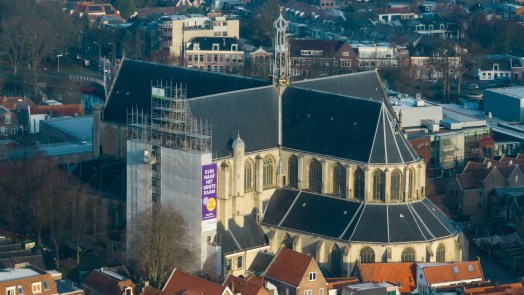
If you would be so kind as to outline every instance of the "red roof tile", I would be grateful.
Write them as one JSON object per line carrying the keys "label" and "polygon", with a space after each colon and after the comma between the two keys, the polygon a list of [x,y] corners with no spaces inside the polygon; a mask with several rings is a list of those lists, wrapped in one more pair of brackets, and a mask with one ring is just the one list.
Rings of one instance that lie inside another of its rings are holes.
{"label": "red roof tile", "polygon": [[168,293],[174,295],[187,295],[191,294],[206,295],[216,295],[223,294],[227,287],[208,281],[204,279],[178,269],[175,269],[166,283],[163,289],[163,293]]}
{"label": "red roof tile", "polygon": [[232,275],[229,275],[226,279],[223,285],[228,287],[234,294],[236,293],[240,293],[243,295],[254,295],[258,294],[260,290],[264,286],[249,281]]}
{"label": "red roof tile", "polygon": [[[432,284],[446,282],[460,281],[478,279],[484,280],[481,270],[479,261],[468,261],[464,262],[460,262],[442,265],[425,267],[423,270],[428,284]],[[473,268],[470,271],[470,265]]]}
{"label": "red roof tile", "polygon": [[464,289],[464,294],[469,294],[474,295],[481,294],[486,295],[491,294],[489,295],[500,294],[524,294],[524,289],[521,283],[513,283],[509,284],[490,286],[485,286],[481,287],[469,288]]}
{"label": "red roof tile", "polygon": [[3,96],[5,97],[0,97],[0,106],[2,106],[10,110],[15,110],[19,104],[24,104],[29,105],[33,107],[35,105],[33,101],[26,97],[9,97]]}
{"label": "red roof tile", "polygon": [[150,286],[148,286],[144,288],[141,294],[142,295],[160,295],[164,293],[161,290],[154,288]]}
{"label": "red roof tile", "polygon": [[410,293],[416,288],[415,281],[416,272],[415,267],[415,263],[409,262],[404,262],[400,263],[361,263],[359,267],[362,281],[376,283],[387,282],[396,285],[400,281],[400,286],[399,288],[401,293]]}
{"label": "red roof tile", "polygon": [[83,116],[84,114],[83,109],[81,104],[68,104],[66,105],[41,105],[31,108],[31,114],[50,114],[55,117],[58,116]]}
{"label": "red roof tile", "polygon": [[258,276],[252,275],[254,276],[249,277],[248,280],[249,282],[262,286],[264,281],[263,282],[263,278]]}
{"label": "red roof tile", "polygon": [[293,286],[299,286],[300,283],[312,260],[312,257],[297,252],[283,246],[279,251],[273,260],[268,269],[265,275],[266,276],[270,277],[289,284]]}

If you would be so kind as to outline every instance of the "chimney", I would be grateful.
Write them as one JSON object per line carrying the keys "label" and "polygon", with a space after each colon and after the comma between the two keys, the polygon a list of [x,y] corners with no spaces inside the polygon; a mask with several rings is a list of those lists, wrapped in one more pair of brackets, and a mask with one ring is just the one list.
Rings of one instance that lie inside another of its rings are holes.
{"label": "chimney", "polygon": [[511,166],[513,163],[512,159],[510,159],[508,163],[508,166]]}
{"label": "chimney", "polygon": [[486,168],[490,168],[492,164],[491,161],[487,161],[485,165]]}

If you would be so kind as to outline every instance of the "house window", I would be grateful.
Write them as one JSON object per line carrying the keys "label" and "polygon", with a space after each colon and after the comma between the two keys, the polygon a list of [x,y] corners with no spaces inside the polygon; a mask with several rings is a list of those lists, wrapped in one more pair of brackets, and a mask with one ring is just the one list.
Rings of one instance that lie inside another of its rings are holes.
{"label": "house window", "polygon": [[17,286],[18,292],[19,295],[25,294],[24,293],[23,285],[19,285]]}
{"label": "house window", "polygon": [[249,159],[248,158],[245,162],[244,171],[244,190],[247,191],[252,190],[253,188],[253,162]]}
{"label": "house window", "polygon": [[305,290],[304,293],[304,295],[312,295],[312,290]]}
{"label": "house window", "polygon": [[133,295],[132,288],[128,287],[125,289],[125,295]]}
{"label": "house window", "polygon": [[49,284],[47,280],[44,280],[43,282],[44,290],[49,290],[50,289]]}
{"label": "house window", "polygon": [[199,47],[199,43],[195,43],[193,46],[193,50],[199,50],[200,48]]}
{"label": "house window", "polygon": [[400,200],[401,196],[401,173],[399,169],[396,169],[392,172],[391,177],[391,187],[390,196],[391,200],[397,201]]}
{"label": "house window", "polygon": [[16,127],[12,127],[11,130],[11,134],[17,134],[18,130],[18,128]]}
{"label": "house window", "polygon": [[309,172],[309,189],[315,192],[321,193],[322,191],[322,167],[321,163],[317,160],[316,159],[312,159],[310,163]]}
{"label": "house window", "polygon": [[219,45],[217,44],[213,44],[212,47],[213,52],[214,51],[218,51],[219,49]]}
{"label": "house window", "polygon": [[320,288],[319,291],[319,295],[324,295],[324,288]]}
{"label": "house window", "polygon": [[298,157],[294,155],[292,155],[289,160],[288,163],[288,174],[289,184],[287,184],[291,187],[298,188]]}
{"label": "house window", "polygon": [[268,156],[264,157],[263,162],[263,187],[265,188],[270,187],[274,185],[274,162],[272,157],[268,155]]}
{"label": "house window", "polygon": [[32,293],[34,294],[41,293],[42,291],[41,287],[41,282],[35,282],[37,283],[32,283]]}
{"label": "house window", "polygon": [[360,257],[361,263],[374,263],[375,261],[375,254],[373,250],[369,247],[364,247],[360,252]]}
{"label": "house window", "polygon": [[11,287],[6,287],[6,295],[16,295],[16,290],[15,286],[9,286]]}
{"label": "house window", "polygon": [[404,249],[401,256],[401,262],[415,262],[416,253],[414,248],[410,247],[408,247]]}
{"label": "house window", "polygon": [[237,256],[237,269],[242,269],[243,267],[243,256],[239,256],[238,258]]}
{"label": "house window", "polygon": [[225,55],[225,62],[230,62],[230,55]]}
{"label": "house window", "polygon": [[358,199],[363,200],[364,198],[364,173],[360,167],[357,167],[354,177],[354,197]]}
{"label": "house window", "polygon": [[346,172],[344,167],[339,163],[337,163],[334,168],[333,171],[333,194],[344,197],[346,196]]}
{"label": "house window", "polygon": [[0,126],[0,134],[4,136],[8,135],[7,134],[7,128],[2,126],[1,128]]}
{"label": "house window", "polygon": [[188,55],[188,61],[191,62],[193,58],[192,59],[192,55]]}
{"label": "house window", "polygon": [[11,115],[6,115],[5,118],[5,124],[11,124]]}
{"label": "house window", "polygon": [[309,275],[309,281],[316,281],[317,277],[317,273],[315,272],[310,272]]}
{"label": "house window", "polygon": [[445,246],[441,243],[440,243],[437,248],[436,255],[436,262],[445,262]]}

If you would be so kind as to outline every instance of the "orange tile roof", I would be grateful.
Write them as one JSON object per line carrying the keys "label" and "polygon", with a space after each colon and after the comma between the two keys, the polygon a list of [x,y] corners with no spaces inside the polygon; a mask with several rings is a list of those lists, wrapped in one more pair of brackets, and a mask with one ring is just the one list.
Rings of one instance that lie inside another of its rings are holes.
{"label": "orange tile roof", "polygon": [[216,295],[224,293],[227,287],[220,285],[196,276],[178,269],[175,269],[166,283],[162,291],[164,293],[168,293],[172,295],[192,294],[205,295]]}
{"label": "orange tile roof", "polygon": [[[451,263],[443,265],[424,267],[423,271],[425,275],[427,281],[429,285],[438,283],[479,279],[484,280],[479,261],[468,261],[464,262]],[[473,267],[472,271],[469,270],[469,266]],[[458,271],[455,271],[454,268],[457,268]]]}
{"label": "orange tile roof", "polygon": [[238,277],[232,275],[228,275],[228,276],[224,282],[223,285],[228,287],[234,294],[236,293],[240,293],[243,295],[254,295],[258,294],[258,293],[263,286]]}
{"label": "orange tile roof", "polygon": [[396,286],[399,281],[400,283],[399,289],[401,293],[411,293],[416,287],[415,281],[416,271],[414,262],[402,262],[400,263],[362,263],[359,265],[362,282],[369,282],[376,283],[387,282]]}
{"label": "orange tile roof", "polygon": [[67,104],[65,105],[41,105],[31,108],[31,114],[50,114],[55,117],[58,116],[83,116],[84,114],[83,109],[81,104]]}
{"label": "orange tile roof", "polygon": [[300,283],[304,275],[307,270],[309,265],[312,260],[312,257],[297,252],[283,246],[279,251],[269,266],[265,276],[270,277],[289,284],[293,286],[299,286]]}
{"label": "orange tile roof", "polygon": [[484,294],[482,295],[506,294],[524,294],[524,288],[521,283],[513,283],[509,284],[490,286],[486,286],[471,288],[464,288],[464,294],[473,295],[477,295]]}
{"label": "orange tile roof", "polygon": [[343,293],[342,292],[343,287],[347,285],[358,284],[359,282],[358,278],[354,277],[344,277],[340,278],[326,278],[327,285],[327,289],[329,290],[334,289],[339,290],[339,294]]}
{"label": "orange tile roof", "polygon": [[160,295],[164,293],[161,290],[154,288],[150,286],[148,286],[144,288],[141,294],[142,295]]}

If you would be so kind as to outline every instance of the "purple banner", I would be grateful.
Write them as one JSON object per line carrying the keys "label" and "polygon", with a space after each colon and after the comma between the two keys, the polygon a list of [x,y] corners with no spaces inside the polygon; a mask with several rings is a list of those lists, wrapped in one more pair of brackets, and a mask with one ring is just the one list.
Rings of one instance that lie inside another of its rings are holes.
{"label": "purple banner", "polygon": [[216,219],[217,215],[217,167],[216,163],[202,166],[202,220]]}

